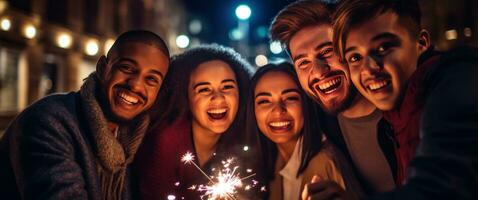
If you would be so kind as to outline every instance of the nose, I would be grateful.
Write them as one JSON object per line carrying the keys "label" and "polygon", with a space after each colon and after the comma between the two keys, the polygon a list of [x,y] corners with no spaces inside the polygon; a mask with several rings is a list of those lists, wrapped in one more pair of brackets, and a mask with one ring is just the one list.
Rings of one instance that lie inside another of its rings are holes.
{"label": "nose", "polygon": [[277,114],[281,114],[286,112],[287,110],[285,103],[282,101],[277,103],[276,103],[273,108],[272,113]]}
{"label": "nose", "polygon": [[378,72],[383,69],[382,65],[381,60],[379,57],[371,55],[365,57],[364,61],[363,66],[364,71],[369,73],[372,74],[376,72]]}
{"label": "nose", "polygon": [[140,94],[144,97],[146,92],[145,85],[145,84],[141,77],[139,76],[133,76],[127,80],[127,83],[131,90],[132,91]]}
{"label": "nose", "polygon": [[216,90],[212,92],[211,101],[217,101],[219,102],[225,100],[224,94],[222,92],[218,91],[217,92]]}
{"label": "nose", "polygon": [[325,78],[326,74],[330,72],[330,66],[326,60],[322,59],[315,59],[315,61],[313,64],[313,69],[312,73],[319,79]]}

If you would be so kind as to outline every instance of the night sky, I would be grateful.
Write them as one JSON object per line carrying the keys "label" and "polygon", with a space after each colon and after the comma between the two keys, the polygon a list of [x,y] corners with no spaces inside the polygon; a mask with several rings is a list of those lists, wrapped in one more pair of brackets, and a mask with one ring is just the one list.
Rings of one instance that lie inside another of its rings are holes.
{"label": "night sky", "polygon": [[235,8],[241,4],[246,4],[250,6],[252,11],[252,14],[249,20],[250,22],[250,43],[267,42],[268,38],[259,38],[255,37],[254,32],[260,26],[264,26],[268,28],[271,21],[278,11],[282,9],[286,5],[287,5],[295,0],[246,0],[242,1],[228,0],[207,0],[203,1],[193,0],[184,0],[184,5],[188,12],[188,20],[195,19],[200,19],[203,23],[203,31],[196,36],[202,40],[202,42],[214,42],[227,45],[229,44],[228,32],[238,24],[238,20],[235,15]]}

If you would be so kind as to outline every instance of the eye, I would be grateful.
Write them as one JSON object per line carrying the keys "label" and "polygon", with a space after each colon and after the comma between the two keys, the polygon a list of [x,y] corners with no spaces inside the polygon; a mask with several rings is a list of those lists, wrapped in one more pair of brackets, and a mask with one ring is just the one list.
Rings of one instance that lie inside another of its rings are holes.
{"label": "eye", "polygon": [[120,64],[119,66],[118,64],[118,69],[123,72],[126,73],[134,73],[134,68],[132,66],[125,64]]}
{"label": "eye", "polygon": [[263,105],[269,103],[270,103],[270,101],[266,99],[260,99],[256,101],[256,104],[259,105]]}
{"label": "eye", "polygon": [[204,87],[206,88],[201,88],[197,90],[197,94],[198,93],[206,94],[210,92],[212,90],[210,88]]}
{"label": "eye", "polygon": [[348,57],[347,62],[350,66],[351,65],[361,60],[362,58],[362,56],[358,54],[355,53]]}
{"label": "eye", "polygon": [[381,44],[376,48],[376,53],[377,51],[378,55],[385,55],[389,53],[392,49],[394,47],[399,45],[399,42],[389,41],[387,42],[385,42]]}
{"label": "eye", "polygon": [[300,97],[298,96],[289,96],[291,97],[287,97],[286,100],[287,101],[299,101],[300,99]]}
{"label": "eye", "polygon": [[296,62],[297,64],[296,63],[297,68],[302,69],[304,69],[308,67],[310,62],[310,61],[303,59],[305,60],[301,60]]}
{"label": "eye", "polygon": [[320,59],[325,59],[330,57],[333,56],[333,48],[327,48],[323,50],[322,50],[317,57]]}
{"label": "eye", "polygon": [[223,90],[228,90],[236,88],[235,87],[235,86],[231,84],[229,85],[224,85]]}
{"label": "eye", "polygon": [[150,76],[151,77],[146,77],[146,82],[148,85],[155,86],[160,84],[159,78],[158,80],[156,77]]}

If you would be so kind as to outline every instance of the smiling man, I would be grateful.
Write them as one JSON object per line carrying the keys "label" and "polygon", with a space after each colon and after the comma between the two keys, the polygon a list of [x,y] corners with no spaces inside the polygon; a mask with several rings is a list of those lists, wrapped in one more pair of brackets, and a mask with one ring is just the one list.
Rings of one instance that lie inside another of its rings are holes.
{"label": "smiling man", "polygon": [[150,31],[130,31],[120,35],[108,53],[107,57],[103,56],[98,61],[96,71],[87,78],[78,92],[51,95],[36,102],[23,111],[10,125],[0,143],[0,194],[7,199],[21,198],[26,199],[130,199],[132,195],[129,178],[129,165],[133,160],[137,149],[149,124],[148,110],[153,106],[169,66],[169,52],[165,43],[160,37]]}
{"label": "smiling man", "polygon": [[[420,20],[421,16],[418,0],[350,0],[345,2],[337,9],[334,26],[334,43],[341,57],[348,63],[353,83],[362,95],[384,112],[384,117],[394,128],[399,148],[398,153],[398,162],[402,164],[406,179],[405,184],[401,187],[389,192],[365,198],[374,200],[383,199],[478,199],[478,149],[475,144],[478,139],[478,78],[478,49],[470,47],[458,47],[446,52],[436,52],[430,45],[428,32],[421,28]],[[318,192],[310,199],[351,199],[335,183],[324,181],[314,185],[313,190]]]}
{"label": "smiling man", "polygon": [[395,157],[394,139],[388,125],[382,118],[382,112],[361,95],[357,93],[352,81],[347,65],[335,54],[332,41],[333,37],[332,22],[331,17],[337,5],[337,1],[313,0],[302,0],[290,4],[278,13],[271,25],[270,30],[271,39],[282,43],[287,50],[294,64],[301,86],[307,94],[329,114],[321,116],[317,122],[323,127],[328,139],[343,151],[353,166],[356,173],[366,194],[388,191],[395,188],[396,183],[400,183],[397,170],[397,165]]}

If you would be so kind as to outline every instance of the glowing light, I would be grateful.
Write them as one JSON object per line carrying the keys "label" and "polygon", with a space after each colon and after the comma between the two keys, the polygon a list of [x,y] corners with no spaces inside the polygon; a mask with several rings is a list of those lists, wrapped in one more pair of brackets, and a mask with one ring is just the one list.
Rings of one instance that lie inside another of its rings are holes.
{"label": "glowing light", "polygon": [[104,53],[106,56],[109,50],[110,50],[113,45],[115,41],[114,39],[108,39],[105,41],[104,48]]}
{"label": "glowing light", "polygon": [[167,198],[169,200],[174,200],[177,198],[173,195],[168,195]]}
{"label": "glowing light", "polygon": [[59,47],[67,49],[65,48],[67,48],[71,47],[72,41],[72,36],[70,34],[66,33],[62,33],[58,35],[57,40],[56,42]]}
{"label": "glowing light", "polygon": [[464,29],[464,35],[467,37],[471,37],[472,36],[472,32],[471,28],[467,27]]}
{"label": "glowing light", "polygon": [[179,35],[176,39],[176,45],[180,48],[185,48],[189,46],[190,40],[188,36],[184,35]]}
{"label": "glowing light", "polygon": [[247,145],[243,147],[244,152],[245,151],[248,151],[249,149],[249,147]]}
{"label": "glowing light", "polygon": [[1,20],[0,25],[1,29],[5,31],[6,31],[10,30],[11,26],[11,21],[9,19],[5,18]]}
{"label": "glowing light", "polygon": [[30,39],[34,38],[35,37],[37,32],[36,28],[32,25],[26,25],[24,28],[23,32],[24,36]]}
{"label": "glowing light", "polygon": [[458,35],[456,30],[454,29],[450,29],[452,30],[449,30],[445,32],[445,36],[447,40],[453,40],[457,39],[457,37]]}
{"label": "glowing light", "polygon": [[252,12],[251,11],[250,7],[246,5],[240,5],[236,8],[235,13],[237,17],[238,18],[242,20],[246,20],[250,17]]}
{"label": "glowing light", "polygon": [[233,40],[237,41],[242,39],[246,36],[245,35],[244,31],[241,30],[237,28],[232,29],[229,33],[229,37],[232,41]]}
{"label": "glowing light", "polygon": [[97,54],[99,49],[98,42],[96,40],[92,39],[90,40],[86,43],[85,52],[88,55],[93,56]]}
{"label": "glowing light", "polygon": [[267,64],[268,64],[268,60],[266,56],[262,55],[257,55],[255,59],[255,62],[257,66],[261,67]]}
{"label": "glowing light", "polygon": [[189,30],[191,34],[197,34],[201,32],[202,28],[202,24],[200,20],[196,19],[195,19],[191,21],[189,25]]}
{"label": "glowing light", "polygon": [[270,46],[270,51],[274,54],[280,54],[282,51],[282,47],[280,43],[281,42],[271,42],[269,48]]}

